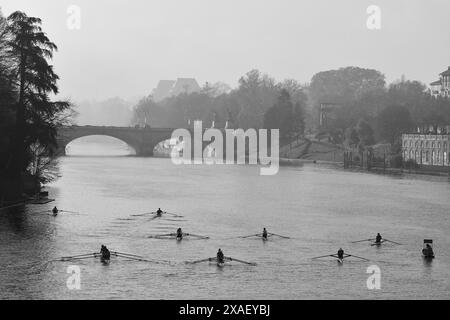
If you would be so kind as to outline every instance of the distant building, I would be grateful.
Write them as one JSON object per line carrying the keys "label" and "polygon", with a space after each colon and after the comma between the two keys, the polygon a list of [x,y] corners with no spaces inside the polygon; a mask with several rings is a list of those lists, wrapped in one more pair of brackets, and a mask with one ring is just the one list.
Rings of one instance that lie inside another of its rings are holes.
{"label": "distant building", "polygon": [[434,82],[430,83],[430,94],[435,97],[441,96],[442,97],[450,97],[450,65],[447,70],[439,74],[440,78],[440,79]]}
{"label": "distant building", "polygon": [[199,92],[201,89],[197,82],[194,78],[179,78],[176,80],[163,80],[159,81],[158,86],[154,89],[152,94],[154,101],[158,102],[164,99],[169,97],[176,96],[183,93],[190,94],[195,92]]}
{"label": "distant building", "polygon": [[154,101],[158,102],[170,96],[170,92],[176,81],[174,80],[160,80],[156,88],[154,89],[152,94],[153,96]]}
{"label": "distant building", "polygon": [[414,160],[417,164],[435,166],[450,166],[450,126],[445,127],[435,128],[432,130],[426,130],[424,133],[423,129],[417,129],[418,132],[413,134],[403,134],[402,139],[403,161]]}

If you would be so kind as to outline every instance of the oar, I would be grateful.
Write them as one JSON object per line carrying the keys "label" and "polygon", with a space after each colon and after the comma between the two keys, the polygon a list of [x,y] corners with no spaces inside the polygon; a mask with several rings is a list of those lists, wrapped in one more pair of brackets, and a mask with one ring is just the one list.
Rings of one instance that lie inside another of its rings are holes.
{"label": "oar", "polygon": [[289,239],[291,238],[289,237],[280,235],[273,233],[269,233],[270,235],[274,235],[282,238]]}
{"label": "oar", "polygon": [[188,264],[194,264],[203,262],[212,261],[217,258],[206,258],[208,259],[203,259],[190,262],[190,261],[185,262]]}
{"label": "oar", "polygon": [[143,258],[142,256],[131,254],[119,252],[113,251],[111,251],[111,253],[116,254],[130,256],[139,258]]}
{"label": "oar", "polygon": [[79,260],[86,259],[95,258],[101,254],[95,254],[91,256],[79,257],[63,257],[59,260],[57,261],[62,261]]}
{"label": "oar", "polygon": [[91,256],[93,255],[100,254],[96,252],[94,253],[82,254],[78,255],[63,257],[64,258],[75,258],[87,256]]}
{"label": "oar", "polygon": [[66,210],[58,210],[58,212],[65,212],[70,213],[79,214],[79,212],[70,211]]}
{"label": "oar", "polygon": [[225,259],[228,259],[230,261],[234,261],[249,265],[256,266],[256,263],[249,262],[233,258],[229,257],[225,257]]}
{"label": "oar", "polygon": [[320,256],[311,258],[312,259],[316,259],[321,258],[328,257],[332,256],[330,257],[334,257],[334,255],[322,255],[324,256]]}
{"label": "oar", "polygon": [[386,239],[383,240],[396,244],[401,245],[403,244],[396,242]]}
{"label": "oar", "polygon": [[148,214],[152,214],[155,212],[146,212],[148,213],[136,214],[130,216],[143,216]]}
{"label": "oar", "polygon": [[148,238],[152,238],[163,237],[174,236],[177,234],[173,233],[171,233],[169,234],[153,235],[148,236]]}
{"label": "oar", "polygon": [[354,241],[351,243],[356,243],[361,242],[375,240],[373,239],[365,239],[363,240]]}
{"label": "oar", "polygon": [[246,236],[242,236],[239,238],[247,238],[255,236],[261,236],[261,234],[254,234]]}
{"label": "oar", "polygon": [[348,256],[357,258],[367,261],[368,261],[370,260],[362,257],[361,257],[349,254]]}
{"label": "oar", "polygon": [[203,239],[209,239],[209,237],[205,236],[198,235],[194,234],[186,233],[183,235],[197,237]]}
{"label": "oar", "polygon": [[112,255],[123,258],[132,260],[139,261],[147,262],[159,264],[170,264],[170,261],[163,260],[159,260],[147,259],[142,257],[136,256],[138,257],[133,256],[125,255],[118,253],[112,253]]}
{"label": "oar", "polygon": [[184,216],[180,215],[168,212],[164,212],[162,213],[167,214],[177,217],[182,217]]}

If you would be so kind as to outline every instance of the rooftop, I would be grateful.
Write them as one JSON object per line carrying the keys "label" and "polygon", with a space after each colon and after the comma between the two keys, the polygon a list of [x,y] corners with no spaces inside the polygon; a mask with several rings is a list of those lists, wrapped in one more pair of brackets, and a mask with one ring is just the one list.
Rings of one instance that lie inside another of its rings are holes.
{"label": "rooftop", "polygon": [[431,83],[430,82],[430,86],[434,86],[441,85],[441,80],[436,80],[438,81],[435,81]]}
{"label": "rooftop", "polygon": [[449,65],[448,69],[440,74],[442,76],[446,76],[450,75],[450,67]]}

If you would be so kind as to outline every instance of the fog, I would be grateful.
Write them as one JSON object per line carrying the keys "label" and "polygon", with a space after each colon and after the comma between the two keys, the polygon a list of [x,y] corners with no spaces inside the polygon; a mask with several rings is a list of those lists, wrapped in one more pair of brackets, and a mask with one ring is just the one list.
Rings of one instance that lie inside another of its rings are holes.
{"label": "fog", "polygon": [[[264,0],[229,1],[207,0],[176,1],[172,0],[107,0],[88,1],[84,0],[3,0],[1,6],[5,16],[18,9],[42,18],[44,29],[59,48],[54,60],[55,70],[62,79],[59,83],[61,96],[77,101],[90,100],[102,101],[116,96],[126,100],[150,94],[160,79],[194,78],[200,83],[222,81],[235,87],[240,76],[255,68],[278,79],[294,78],[303,83],[309,82],[315,73],[350,65],[381,70],[390,82],[402,76],[428,83],[435,80],[438,74],[447,68],[450,45],[448,39],[450,2],[446,0],[379,0],[375,1],[357,0],[334,1]],[[368,5],[377,4],[381,10],[381,30],[369,30],[366,25]],[[67,24],[69,16],[67,10],[71,4],[80,8],[80,29],[69,29]]]}

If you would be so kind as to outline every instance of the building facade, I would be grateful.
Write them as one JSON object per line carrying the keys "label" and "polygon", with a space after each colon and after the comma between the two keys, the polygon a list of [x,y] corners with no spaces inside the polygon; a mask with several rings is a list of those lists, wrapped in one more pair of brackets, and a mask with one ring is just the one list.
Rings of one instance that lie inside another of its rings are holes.
{"label": "building facade", "polygon": [[152,95],[155,102],[158,102],[170,97],[176,96],[183,93],[190,94],[196,92],[200,92],[201,89],[197,82],[194,78],[179,78],[176,80],[160,80],[156,88],[153,90]]}
{"label": "building facade", "polygon": [[425,134],[421,133],[411,134],[402,134],[402,143],[403,161],[414,160],[417,164],[431,166],[450,166],[450,132],[439,134]]}
{"label": "building facade", "polygon": [[449,69],[439,74],[440,78],[436,81],[431,83],[430,86],[430,94],[435,97],[441,96],[442,97],[450,97],[450,67],[447,68]]}

